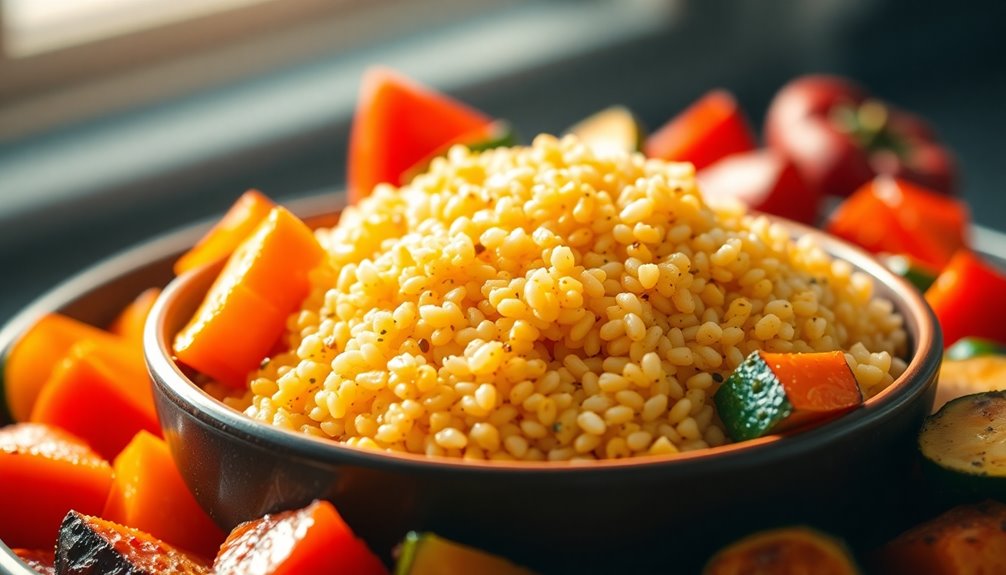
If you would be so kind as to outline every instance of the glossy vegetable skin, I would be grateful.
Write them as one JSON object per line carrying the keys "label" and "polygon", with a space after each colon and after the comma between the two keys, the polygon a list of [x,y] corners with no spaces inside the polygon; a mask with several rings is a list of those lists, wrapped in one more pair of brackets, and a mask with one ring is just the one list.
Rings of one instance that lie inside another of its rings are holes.
{"label": "glossy vegetable skin", "polygon": [[137,349],[142,349],[142,344],[144,327],[148,314],[162,291],[158,288],[150,288],[140,293],[128,306],[124,308],[109,327],[109,331],[136,346]]}
{"label": "glossy vegetable skin", "polygon": [[79,509],[86,513],[100,513],[112,481],[112,467],[80,439],[53,427],[30,423],[22,423],[0,428],[0,476],[2,483],[0,490],[0,538],[9,546],[39,549],[51,548],[64,515],[71,509]]}
{"label": "glossy vegetable skin", "polygon": [[952,258],[925,294],[925,298],[936,314],[943,332],[944,345],[948,347],[964,337],[980,337],[1006,345],[1006,274],[986,262],[978,255],[968,250],[960,250]]}
{"label": "glossy vegetable skin", "polygon": [[[91,340],[101,343],[122,343],[121,339],[105,331],[57,313],[50,313],[42,317],[19,338],[9,352],[3,367],[3,386],[6,402],[11,415],[15,421],[24,421],[28,419],[38,396],[56,366],[75,344],[84,340]],[[142,361],[142,350],[138,347],[133,351],[137,360]]]}
{"label": "glossy vegetable skin", "polygon": [[821,198],[817,192],[806,186],[793,164],[778,152],[765,149],[730,155],[714,163],[697,174],[702,194],[711,202],[732,197],[752,209],[809,224],[813,223],[816,219]]}
{"label": "glossy vegetable skin", "polygon": [[932,129],[918,117],[874,99],[861,87],[844,78],[824,75],[812,75],[795,79],[780,90],[770,104],[766,117],[764,134],[768,145],[792,159],[809,185],[824,194],[846,196],[878,174],[899,177],[947,194],[954,193],[956,188],[956,167],[952,155],[941,145]]}
{"label": "glossy vegetable skin", "polygon": [[855,575],[860,572],[844,545],[834,538],[807,527],[788,527],[757,533],[739,540],[717,553],[704,568],[703,575],[803,575],[807,574],[822,575]]}
{"label": "glossy vegetable skin", "polygon": [[111,461],[138,431],[145,430],[160,436],[161,431],[158,421],[148,374],[143,360],[135,355],[135,346],[130,344],[84,340],[74,346],[56,368],[40,394],[31,413],[30,420],[59,427],[82,438],[102,456]]}
{"label": "glossy vegetable skin", "polygon": [[388,571],[362,540],[355,536],[332,505],[325,501],[316,501],[302,509],[273,514],[236,526],[222,546],[213,565],[213,575],[246,575],[251,573],[265,575],[385,575]]}
{"label": "glossy vegetable skin", "polygon": [[804,353],[770,353],[756,350],[744,360],[718,389],[714,397],[717,410],[727,432],[733,440],[740,441],[757,438],[769,433],[780,432],[839,415],[862,403],[862,394],[842,352]]}
{"label": "glossy vegetable skin", "polygon": [[225,259],[243,242],[269,214],[275,205],[271,200],[257,190],[252,189],[247,191],[232,205],[228,211],[195,246],[180,257],[175,263],[173,268],[175,275],[180,275],[195,268]]}
{"label": "glossy vegetable skin", "polygon": [[1006,500],[1006,395],[1006,391],[993,391],[964,396],[948,402],[935,414],[928,417],[919,436],[919,449],[927,465],[926,470],[936,483],[950,492],[974,493]]}
{"label": "glossy vegetable skin", "polygon": [[434,534],[409,532],[402,545],[399,559],[395,571],[395,575],[464,575],[477,573],[484,575],[533,575],[533,572],[518,566],[503,558],[440,537]]}
{"label": "glossy vegetable skin", "polygon": [[903,180],[879,178],[866,183],[834,211],[826,226],[826,231],[860,246],[874,253],[903,254],[930,268],[938,270],[945,266],[956,251],[966,247],[969,216],[967,205],[956,199],[941,195]]}
{"label": "glossy vegetable skin", "polygon": [[56,548],[55,567],[58,575],[209,575],[207,566],[144,532],[71,510],[64,519],[60,527]]}
{"label": "glossy vegetable skin", "polygon": [[142,530],[178,548],[209,558],[214,557],[226,536],[198,504],[186,485],[173,460],[167,445],[162,439],[141,431],[114,460],[115,479],[101,515],[105,519]]}
{"label": "glossy vegetable skin", "polygon": [[648,157],[678,162],[691,162],[697,171],[720,159],[735,153],[747,152],[755,149],[755,137],[734,96],[725,90],[715,90],[706,94],[647,138],[644,147],[644,153]]}
{"label": "glossy vegetable skin", "polygon": [[324,258],[324,252],[309,228],[286,209],[278,206],[232,254],[190,322],[175,336],[174,349],[179,361],[232,387],[244,388],[248,373],[255,369],[277,342],[284,331],[288,315],[296,310],[310,289],[308,274]]}
{"label": "glossy vegetable skin", "polygon": [[491,118],[445,95],[434,91],[385,68],[370,68],[363,77],[350,136],[347,182],[349,198],[351,205],[369,194],[378,183],[402,184],[402,176],[415,165],[451,143],[480,141],[492,123]]}
{"label": "glossy vegetable skin", "polygon": [[988,501],[980,504],[957,507],[930,521],[907,531],[885,546],[877,555],[873,564],[876,573],[888,575],[986,575],[1006,573],[1006,506],[998,502]]}
{"label": "glossy vegetable skin", "polygon": [[958,361],[987,356],[1006,356],[1006,344],[1002,344],[997,342],[985,339],[973,337],[966,337],[959,340],[948,348],[945,353],[945,359]]}

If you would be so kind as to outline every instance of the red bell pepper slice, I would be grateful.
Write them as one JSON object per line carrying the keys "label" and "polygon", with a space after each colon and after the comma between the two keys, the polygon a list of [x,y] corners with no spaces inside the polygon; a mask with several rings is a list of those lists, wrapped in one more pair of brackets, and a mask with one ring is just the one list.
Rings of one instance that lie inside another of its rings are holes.
{"label": "red bell pepper slice", "polygon": [[784,156],[769,148],[756,151],[731,155],[716,162],[697,174],[701,190],[704,196],[712,201],[729,198],[737,199],[752,209],[809,224],[813,223],[816,218],[821,198],[817,191],[807,186],[792,163]]}
{"label": "red bell pepper slice", "polygon": [[966,204],[953,198],[936,193],[905,181],[886,178],[877,178],[859,189],[836,209],[826,227],[827,231],[875,253],[904,254],[925,265],[937,269],[943,268],[957,250],[967,246],[966,236],[969,216]]}
{"label": "red bell pepper slice", "polygon": [[698,171],[727,155],[755,150],[755,137],[734,96],[725,90],[715,90],[706,94],[651,135],[644,144],[644,154],[649,157],[679,162],[691,162]]}
{"label": "red bell pepper slice", "polygon": [[960,250],[953,257],[934,283],[925,293],[925,297],[937,316],[944,335],[944,346],[948,347],[964,337],[970,336],[987,339],[1006,344],[1006,274],[984,261],[976,254],[968,250]]}

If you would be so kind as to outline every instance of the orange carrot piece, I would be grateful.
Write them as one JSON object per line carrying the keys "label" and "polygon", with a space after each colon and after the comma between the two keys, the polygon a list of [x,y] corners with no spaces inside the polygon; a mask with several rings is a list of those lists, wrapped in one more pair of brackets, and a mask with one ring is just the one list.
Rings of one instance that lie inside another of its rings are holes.
{"label": "orange carrot piece", "polygon": [[816,575],[858,575],[859,571],[843,544],[834,538],[806,527],[797,526],[774,529],[753,534],[743,538],[718,552],[705,567],[702,575],[799,575],[812,573]]}
{"label": "orange carrot piece", "polygon": [[151,309],[162,291],[158,288],[149,288],[138,295],[127,307],[123,309],[110,326],[109,331],[133,343],[142,349],[144,325]]}
{"label": "orange carrot piece", "polygon": [[777,353],[761,352],[762,358],[779,380],[786,392],[786,396],[793,408],[793,413],[777,427],[776,431],[793,428],[821,418],[826,415],[838,415],[862,403],[862,393],[842,351],[818,353]]}
{"label": "orange carrot piece", "polygon": [[[41,390],[56,366],[74,344],[82,340],[121,343],[121,339],[105,331],[58,313],[51,313],[42,317],[19,338],[9,353],[3,373],[3,383],[8,407],[14,419],[18,421],[27,420]],[[142,362],[142,351],[138,346],[134,351],[138,360]]]}
{"label": "orange carrot piece", "polygon": [[324,258],[324,251],[308,227],[284,208],[276,207],[247,240],[233,253],[188,325],[179,332],[174,341],[174,351],[181,362],[226,384],[239,388],[245,387],[247,374],[257,367],[284,332],[287,317],[297,309],[310,290],[309,273]]}
{"label": "orange carrot piece", "polygon": [[124,344],[101,343],[85,340],[75,345],[56,369],[42,390],[31,414],[31,421],[58,426],[84,439],[100,454],[111,461],[140,429],[144,429],[159,435],[160,431],[148,374],[142,359],[137,359],[133,353],[133,346]]}
{"label": "orange carrot piece", "polygon": [[221,547],[213,566],[215,575],[243,575],[251,572],[274,575],[385,575],[388,571],[364,542],[356,537],[331,504],[326,501],[316,501],[304,508],[266,516],[237,526]]}
{"label": "orange carrot piece", "polygon": [[930,521],[905,532],[883,548],[874,559],[875,572],[889,575],[950,575],[1006,573],[1006,505],[991,500],[980,504],[957,507]]}
{"label": "orange carrot piece", "polygon": [[226,535],[197,503],[177,468],[166,443],[163,440],[141,430],[114,460],[115,478],[101,517],[142,530],[178,548],[209,558],[214,557]]}
{"label": "orange carrot piece", "polygon": [[2,512],[0,523],[0,538],[9,546],[39,549],[52,548],[62,519],[71,508],[97,514],[101,509],[112,482],[112,467],[82,440],[54,427],[32,423],[21,423],[0,428],[0,474],[3,486],[0,490],[0,508]]}
{"label": "orange carrot piece", "polygon": [[174,264],[174,273],[178,275],[201,266],[227,258],[256,228],[269,214],[275,205],[271,200],[257,190],[252,189],[245,192],[231,207],[219,222],[191,249],[180,257]]}

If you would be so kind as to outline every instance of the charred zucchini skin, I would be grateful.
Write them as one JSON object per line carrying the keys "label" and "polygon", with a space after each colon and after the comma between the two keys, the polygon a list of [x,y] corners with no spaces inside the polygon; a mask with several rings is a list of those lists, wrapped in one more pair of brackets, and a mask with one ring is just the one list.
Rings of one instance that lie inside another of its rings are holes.
{"label": "charred zucchini skin", "polygon": [[724,382],[713,397],[720,417],[730,437],[737,442],[756,438],[764,435],[793,413],[793,407],[787,398],[785,390],[772,370],[758,353],[751,353]]}
{"label": "charred zucchini skin", "polygon": [[[987,460],[985,451],[980,444],[980,434],[994,428],[998,420],[998,426],[1006,425],[1006,391],[994,391],[967,395],[950,401],[937,412],[927,418],[919,435],[918,446],[922,459],[922,467],[927,486],[946,502],[972,501],[984,498],[991,498],[1006,502],[1006,467],[989,469],[994,463]],[[976,442],[975,459],[968,464],[956,464],[943,458],[932,443],[933,434],[955,432],[962,437],[974,437]],[[970,425],[971,430],[960,428],[971,423],[961,419],[970,414],[987,421],[983,426]]]}

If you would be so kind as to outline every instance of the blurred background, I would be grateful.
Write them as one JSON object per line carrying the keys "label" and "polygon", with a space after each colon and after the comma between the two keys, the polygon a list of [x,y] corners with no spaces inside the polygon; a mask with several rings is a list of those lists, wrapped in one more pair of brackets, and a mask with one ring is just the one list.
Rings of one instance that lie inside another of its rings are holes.
{"label": "blurred background", "polygon": [[509,119],[526,139],[539,132],[558,132],[593,112],[615,103],[627,105],[653,130],[710,88],[725,87],[735,94],[758,131],[773,93],[795,75],[820,71],[850,76],[883,98],[927,117],[956,154],[963,174],[963,191],[979,224],[1006,231],[1006,139],[1006,34],[1002,34],[1006,3],[990,0],[960,4],[915,0],[777,0],[765,2],[698,0],[426,0],[0,0],[0,264],[8,273],[0,288],[0,321],[62,279],[137,242],[223,211],[244,190],[253,186],[281,201],[343,186],[348,129],[362,70],[379,62],[462,99],[494,117]]}

